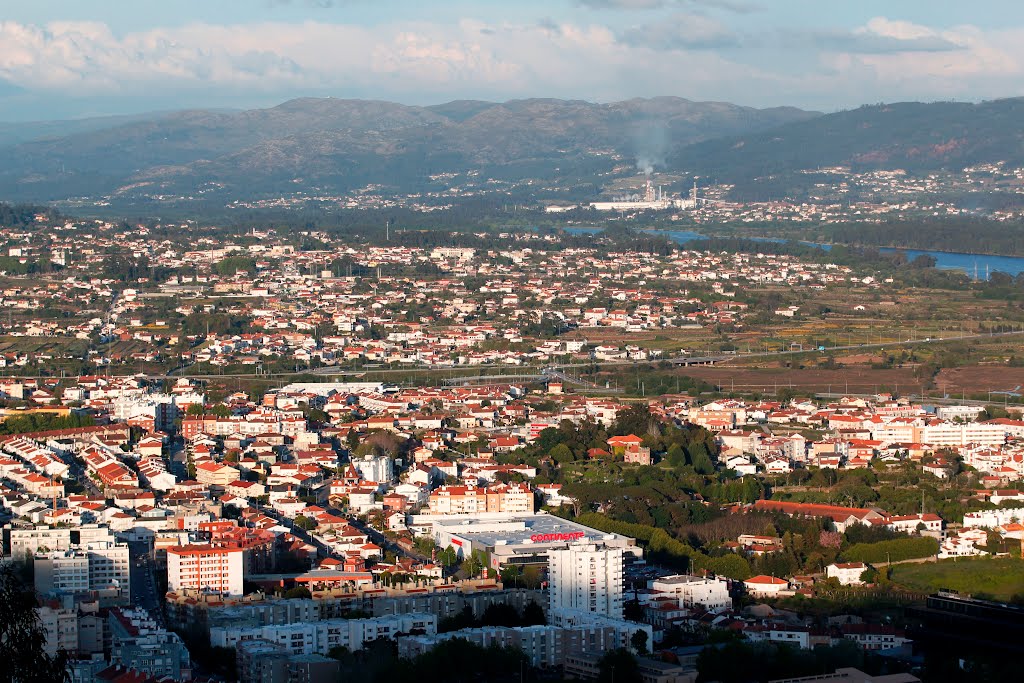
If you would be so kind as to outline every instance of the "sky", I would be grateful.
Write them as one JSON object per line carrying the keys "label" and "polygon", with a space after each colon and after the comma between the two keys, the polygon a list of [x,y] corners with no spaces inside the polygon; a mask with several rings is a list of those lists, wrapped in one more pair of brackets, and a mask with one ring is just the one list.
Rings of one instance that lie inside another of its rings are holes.
{"label": "sky", "polygon": [[673,96],[702,101],[726,101],[755,107],[792,106],[827,112],[885,101],[983,100],[1024,95],[1024,3],[1016,0],[612,0],[4,0],[0,31],[0,121],[48,120],[175,109],[268,107],[296,97],[371,98],[414,104],[435,104],[457,99],[505,100],[539,96],[607,102],[639,97]]}

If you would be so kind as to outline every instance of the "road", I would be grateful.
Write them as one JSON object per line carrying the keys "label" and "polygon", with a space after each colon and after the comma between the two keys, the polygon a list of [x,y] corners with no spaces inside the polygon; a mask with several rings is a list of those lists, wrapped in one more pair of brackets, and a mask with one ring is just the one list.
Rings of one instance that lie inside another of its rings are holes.
{"label": "road", "polygon": [[130,577],[132,605],[146,610],[160,627],[165,627],[164,610],[164,595],[160,592],[149,551],[149,544],[145,542],[129,542],[131,573]]}
{"label": "road", "polygon": [[[1024,330],[982,334],[968,334],[946,337],[901,340],[830,346],[822,350],[812,348],[760,351],[713,356],[707,355],[697,355],[641,361],[655,363],[663,360],[679,365],[723,362],[729,360],[767,358],[808,354],[879,349],[898,347],[923,346],[962,341],[1001,338],[1024,335]],[[495,370],[495,364],[473,364],[456,366],[416,366],[404,368],[363,368],[359,369],[321,368],[282,373],[196,374],[184,373],[178,368],[165,375],[149,375],[149,379],[163,379],[169,377],[190,377],[198,379],[209,379],[293,377],[300,375],[316,375],[334,377],[362,377],[369,373],[377,375],[420,373],[450,373],[481,369]],[[633,360],[613,360],[609,361],[588,361],[581,363],[559,363],[540,365],[526,365],[509,368],[513,374],[522,374],[533,369],[540,373],[545,370],[554,371],[582,367],[631,367],[638,363]]]}

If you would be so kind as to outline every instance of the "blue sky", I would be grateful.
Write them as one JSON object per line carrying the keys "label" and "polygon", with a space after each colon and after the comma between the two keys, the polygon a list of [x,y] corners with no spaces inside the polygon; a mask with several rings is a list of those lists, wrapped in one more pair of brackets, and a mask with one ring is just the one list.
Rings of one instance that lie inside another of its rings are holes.
{"label": "blue sky", "polygon": [[527,97],[562,97],[602,101],[668,95],[698,100],[724,100],[757,107],[788,105],[829,111],[870,102],[902,100],[975,100],[1024,95],[1024,7],[1016,0],[972,2],[906,0],[451,0],[6,0],[0,27],[0,120],[48,119],[181,108],[270,106],[297,96],[365,97],[422,105],[463,98],[498,100]]}

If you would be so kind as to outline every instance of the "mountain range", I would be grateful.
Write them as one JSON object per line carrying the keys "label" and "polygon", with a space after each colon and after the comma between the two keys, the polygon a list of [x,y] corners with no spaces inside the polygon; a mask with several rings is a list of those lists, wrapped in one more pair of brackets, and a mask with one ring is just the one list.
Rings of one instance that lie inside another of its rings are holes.
{"label": "mountain range", "polygon": [[661,97],[602,104],[573,100],[535,99],[504,102],[462,101],[423,107],[369,100],[297,99],[272,108],[241,111],[193,110],[76,121],[0,125],[0,199],[11,201],[57,201],[75,197],[129,202],[151,196],[206,196],[222,202],[301,193],[324,196],[343,194],[373,183],[402,194],[440,189],[430,176],[476,172],[476,178],[515,181],[535,179],[552,186],[598,186],[631,168],[711,176],[740,186],[817,167],[843,165],[859,168],[902,168],[917,171],[1004,160],[1024,167],[1024,99],[1009,99],[973,104],[943,102],[873,105],[827,115],[788,107],[757,109],[730,104]]}
{"label": "mountain range", "polygon": [[115,118],[66,123],[66,134],[59,134],[62,123],[0,125],[0,198],[43,201],[72,197],[129,196],[137,193],[192,194],[202,191],[232,198],[281,195],[299,190],[321,194],[342,193],[373,183],[404,191],[423,190],[431,175],[478,170],[483,178],[577,178],[611,170],[617,163],[660,165],[673,146],[771,128],[818,115],[793,108],[761,109],[664,97],[603,104],[575,101],[534,99],[504,102],[458,101],[436,106],[418,107],[378,101],[300,98],[272,108],[243,111],[183,111],[124,119]]}

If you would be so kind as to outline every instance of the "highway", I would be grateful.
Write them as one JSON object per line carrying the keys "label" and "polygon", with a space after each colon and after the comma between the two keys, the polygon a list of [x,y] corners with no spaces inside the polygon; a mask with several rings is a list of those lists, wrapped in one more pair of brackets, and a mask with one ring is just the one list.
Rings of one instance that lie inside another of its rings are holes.
{"label": "highway", "polygon": [[[639,363],[655,363],[664,360],[677,365],[711,364],[740,359],[768,358],[809,354],[934,345],[951,342],[1024,336],[1024,330],[981,334],[966,334],[949,337],[897,340],[830,346],[822,350],[814,348],[753,351],[742,353],[711,355],[693,355],[643,361]],[[498,367],[493,364],[469,364],[454,366],[413,366],[401,368],[373,368],[343,369],[324,367],[296,372],[276,373],[212,374],[197,374],[183,373],[179,368],[166,375],[150,375],[150,379],[162,379],[173,376],[199,379],[264,378],[284,378],[302,375],[313,375],[342,378],[363,378],[368,374],[385,376],[390,374],[407,375],[411,373],[453,373],[474,370],[494,370]],[[639,364],[634,360],[611,360],[605,361],[589,360],[578,363],[556,363],[540,365],[526,365],[509,368],[510,376],[530,374],[531,369],[542,375],[545,369],[549,371],[586,367],[631,367]],[[473,380],[472,375],[465,380]]]}
{"label": "highway", "polygon": [[[570,370],[576,368],[594,368],[634,367],[639,363],[648,364],[664,361],[677,365],[713,364],[740,359],[768,358],[814,354],[905,347],[924,346],[964,341],[1024,336],[1024,330],[981,334],[966,334],[949,337],[897,340],[831,346],[824,349],[811,348],[740,352],[716,355],[694,355],[651,359],[643,361],[629,360],[586,360],[574,363],[555,363],[509,367],[510,375],[541,374],[546,370]],[[366,381],[366,375],[385,377],[389,375],[407,376],[411,373],[448,374],[453,381],[460,379],[454,374],[475,370],[488,370],[492,372],[501,367],[494,364],[469,364],[454,366],[414,366],[398,368],[370,367],[344,369],[328,367],[278,373],[241,373],[217,374],[185,372],[191,365],[177,367],[163,374],[143,374],[130,372],[123,376],[144,376],[152,381],[184,377],[203,380],[262,379],[283,379],[311,375],[331,378]],[[18,374],[25,378],[41,378],[49,376]],[[472,381],[474,376],[466,376],[466,381]]]}

